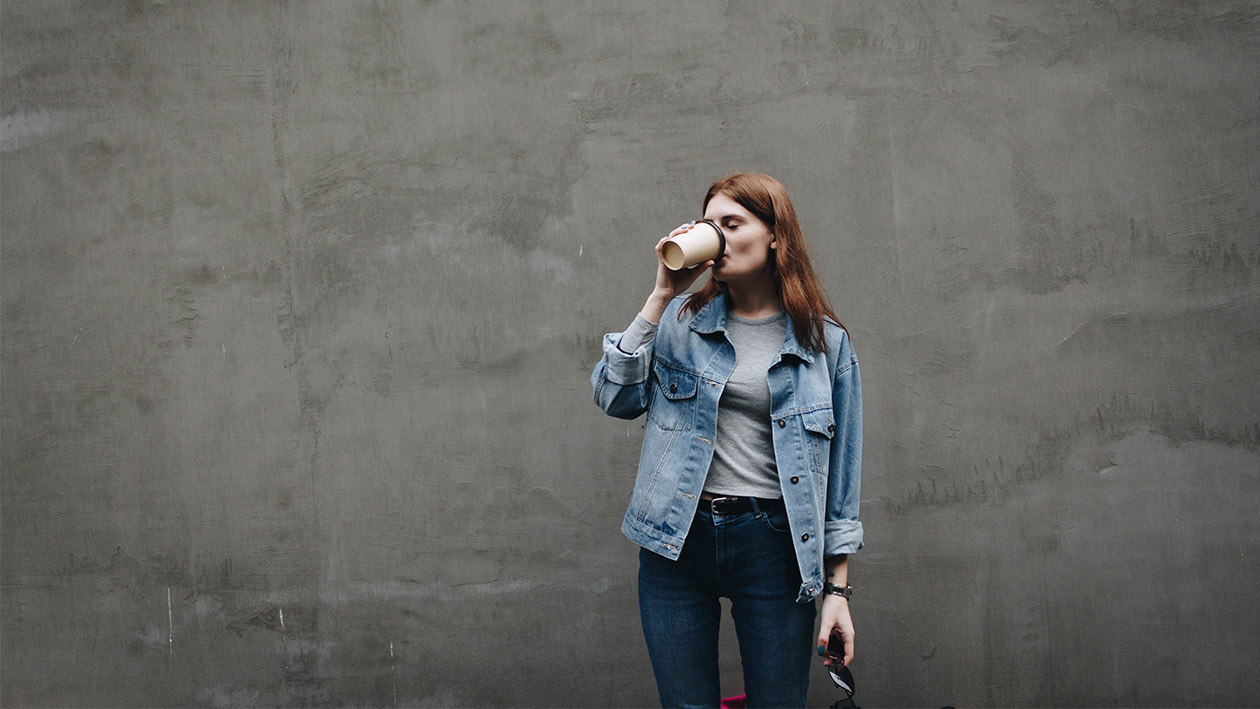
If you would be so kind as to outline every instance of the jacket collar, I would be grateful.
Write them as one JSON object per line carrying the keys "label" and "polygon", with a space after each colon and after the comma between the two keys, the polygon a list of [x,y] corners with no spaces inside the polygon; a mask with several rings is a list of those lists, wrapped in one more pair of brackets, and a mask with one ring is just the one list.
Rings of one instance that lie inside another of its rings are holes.
{"label": "jacket collar", "polygon": [[[701,308],[692,319],[689,325],[692,330],[701,334],[725,333],[727,316],[727,296],[724,290]],[[786,325],[786,333],[780,355],[792,355],[808,363],[814,363],[814,354],[799,343],[796,337],[790,313],[785,313]]]}

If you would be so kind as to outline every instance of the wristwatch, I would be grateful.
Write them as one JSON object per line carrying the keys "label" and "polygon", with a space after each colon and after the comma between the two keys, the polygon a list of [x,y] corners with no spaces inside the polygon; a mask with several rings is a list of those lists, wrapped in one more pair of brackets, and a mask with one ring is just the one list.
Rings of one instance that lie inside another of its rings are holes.
{"label": "wristwatch", "polygon": [[848,585],[842,586],[837,586],[829,582],[825,582],[823,586],[823,591],[826,593],[843,597],[847,599],[851,599],[853,592],[852,587]]}

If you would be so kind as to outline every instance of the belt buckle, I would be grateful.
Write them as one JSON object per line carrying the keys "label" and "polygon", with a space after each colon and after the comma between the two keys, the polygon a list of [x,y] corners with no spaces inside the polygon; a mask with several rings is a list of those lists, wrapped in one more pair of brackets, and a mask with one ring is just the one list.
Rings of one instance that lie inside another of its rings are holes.
{"label": "belt buckle", "polygon": [[718,515],[727,514],[718,509],[719,503],[724,503],[733,498],[727,496],[713,497],[709,502],[710,510],[711,514]]}

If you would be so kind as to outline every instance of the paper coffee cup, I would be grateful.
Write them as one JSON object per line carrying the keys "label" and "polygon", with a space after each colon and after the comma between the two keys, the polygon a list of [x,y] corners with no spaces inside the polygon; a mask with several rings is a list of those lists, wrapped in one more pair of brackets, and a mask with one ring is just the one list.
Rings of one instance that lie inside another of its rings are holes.
{"label": "paper coffee cup", "polygon": [[699,221],[688,231],[668,239],[661,247],[662,260],[670,270],[678,270],[691,267],[710,259],[719,259],[725,252],[725,237],[720,227],[714,222],[708,219]]}

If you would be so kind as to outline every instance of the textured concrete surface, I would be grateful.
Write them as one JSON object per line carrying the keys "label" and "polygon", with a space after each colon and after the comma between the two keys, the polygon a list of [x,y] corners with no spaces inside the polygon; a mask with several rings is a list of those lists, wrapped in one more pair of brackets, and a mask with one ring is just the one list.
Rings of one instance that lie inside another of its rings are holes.
{"label": "textured concrete surface", "polygon": [[[2,547],[0,558],[0,700],[6,705],[650,705],[655,699],[634,605],[635,548],[617,533],[637,457],[641,426],[604,417],[591,403],[587,379],[603,332],[623,328],[648,292],[655,238],[697,213],[705,186],[735,169],[772,172],[792,191],[830,294],[862,357],[867,405],[864,511],[869,546],[854,561],[858,685],[863,706],[1260,704],[1260,602],[1260,373],[1260,6],[1253,2],[618,2],[6,2],[0,11],[0,132]],[[723,683],[737,692],[740,671],[727,633]],[[820,668],[811,693],[815,705],[836,699]]]}

